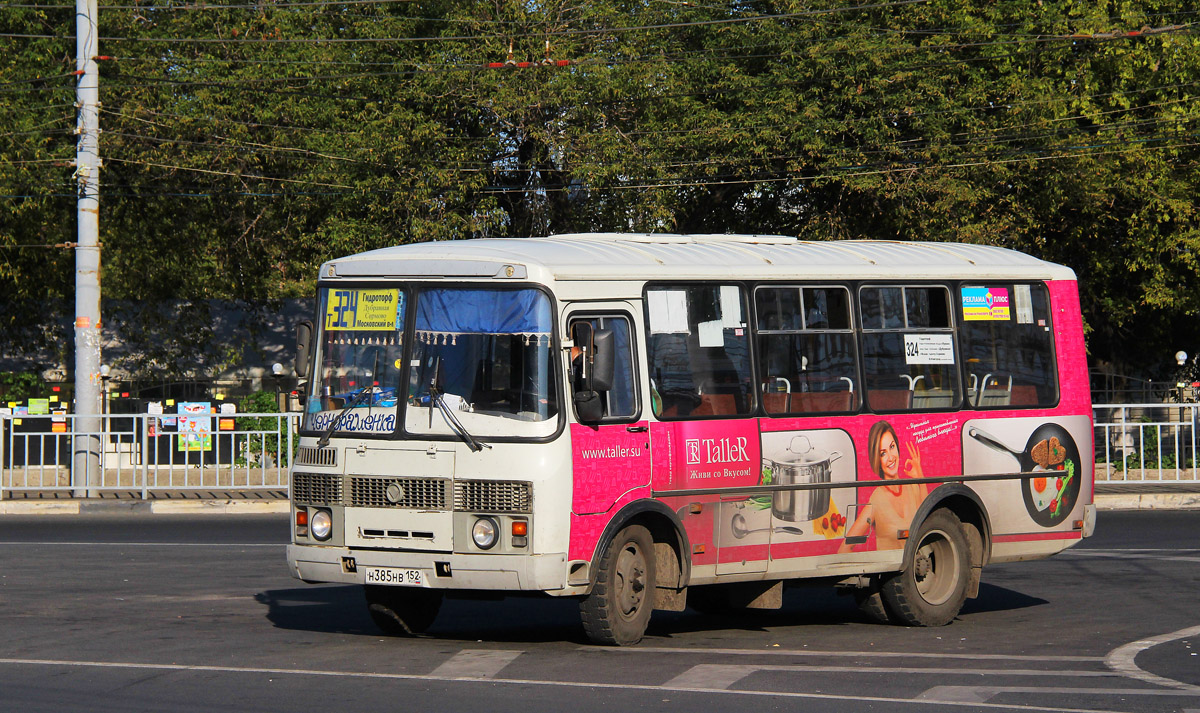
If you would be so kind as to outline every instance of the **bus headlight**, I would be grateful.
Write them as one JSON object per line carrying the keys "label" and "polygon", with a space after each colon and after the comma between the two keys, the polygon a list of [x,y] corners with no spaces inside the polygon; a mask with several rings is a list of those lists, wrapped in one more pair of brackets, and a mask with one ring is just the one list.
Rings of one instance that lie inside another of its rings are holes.
{"label": "bus headlight", "polygon": [[321,541],[328,540],[332,532],[332,516],[329,510],[317,509],[313,514],[310,520],[309,526],[312,537]]}
{"label": "bus headlight", "polygon": [[485,550],[492,548],[497,542],[500,529],[496,521],[491,518],[484,517],[477,519],[473,526],[471,533],[472,539],[476,546]]}

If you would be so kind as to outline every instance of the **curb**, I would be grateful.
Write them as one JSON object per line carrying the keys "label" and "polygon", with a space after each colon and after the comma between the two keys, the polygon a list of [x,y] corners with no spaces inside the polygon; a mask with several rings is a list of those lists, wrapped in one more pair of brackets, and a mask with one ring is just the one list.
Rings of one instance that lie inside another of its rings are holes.
{"label": "curb", "polygon": [[1098,510],[1163,510],[1196,509],[1200,508],[1200,493],[1143,493],[1141,494],[1104,494],[1096,495],[1094,499]]}
{"label": "curb", "polygon": [[0,515],[142,515],[146,514],[167,515],[234,514],[254,515],[290,513],[290,502],[285,500],[257,501],[208,499],[204,500],[172,501],[98,501],[88,500],[66,501],[0,501]]}

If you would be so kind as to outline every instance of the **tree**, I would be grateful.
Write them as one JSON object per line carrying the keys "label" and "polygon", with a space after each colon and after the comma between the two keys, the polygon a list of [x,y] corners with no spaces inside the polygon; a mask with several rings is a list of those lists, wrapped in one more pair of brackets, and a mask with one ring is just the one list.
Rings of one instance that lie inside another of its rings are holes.
{"label": "tree", "polygon": [[[1029,3],[892,2],[857,8],[833,2],[758,1],[715,4],[620,0],[590,2],[487,0],[312,5],[280,2],[191,6],[153,2],[102,9],[102,72],[104,289],[109,297],[146,302],[184,301],[194,322],[212,297],[252,302],[311,294],[317,264],[332,257],[410,241],[599,230],[784,233],[819,240],[857,238],[962,241],[1003,245],[1072,266],[1080,278],[1091,356],[1129,372],[1168,364],[1176,348],[1200,353],[1200,344],[1179,342],[1199,314],[1196,209],[1197,40],[1170,5],[1161,2]],[[0,126],[13,128],[0,136],[0,278],[6,286],[0,309],[4,327],[68,351],[39,325],[69,322],[71,251],[39,246],[72,242],[70,162],[72,69],[69,8],[0,8],[0,30],[15,50],[0,58]]]}

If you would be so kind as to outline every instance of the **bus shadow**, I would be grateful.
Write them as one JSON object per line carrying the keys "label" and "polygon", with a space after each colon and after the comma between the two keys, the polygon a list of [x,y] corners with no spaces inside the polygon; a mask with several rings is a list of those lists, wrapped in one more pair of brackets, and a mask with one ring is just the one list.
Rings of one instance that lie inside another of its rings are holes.
{"label": "bus shadow", "polygon": [[1046,600],[992,584],[981,583],[978,597],[967,600],[962,610],[962,614],[968,614],[1009,611],[1044,605],[1050,603]]}
{"label": "bus shadow", "polygon": [[[577,600],[546,597],[516,597],[481,600],[446,598],[437,618],[423,638],[452,641],[519,643],[561,642],[586,644],[580,620]],[[309,632],[357,635],[380,637],[384,634],[370,619],[361,585],[313,585],[315,586],[263,591],[255,596],[255,600],[267,607],[266,617],[276,628]]]}
{"label": "bus shadow", "polygon": [[[546,597],[509,597],[492,600],[447,599],[425,638],[450,641],[485,641],[499,643],[534,643],[557,642],[587,644],[581,624],[577,600]],[[857,608],[852,597],[839,595],[831,587],[797,587],[786,591],[782,610],[736,610],[724,613],[701,614],[691,609],[681,612],[656,612],[646,635],[652,638],[664,638],[693,633],[726,631],[764,631],[784,627],[809,628],[869,624],[868,618]],[[254,599],[267,608],[266,618],[278,629],[377,637],[384,635],[369,618],[361,587],[354,585],[316,585],[260,592]],[[961,615],[1011,611],[1048,604],[1045,600],[999,586],[982,583],[978,598],[966,601]]]}

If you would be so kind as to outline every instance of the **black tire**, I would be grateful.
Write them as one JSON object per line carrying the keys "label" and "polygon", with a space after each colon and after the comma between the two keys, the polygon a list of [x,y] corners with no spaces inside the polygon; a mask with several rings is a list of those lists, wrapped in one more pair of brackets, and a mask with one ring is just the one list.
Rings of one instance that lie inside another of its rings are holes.
{"label": "black tire", "polygon": [[970,570],[969,545],[963,532],[961,521],[948,509],[937,509],[925,520],[915,532],[916,545],[906,557],[904,571],[884,579],[881,586],[882,602],[892,621],[913,626],[940,626],[948,624],[957,616],[966,598]]}
{"label": "black tire", "polygon": [[885,624],[891,623],[892,619],[883,600],[881,589],[881,583],[879,578],[873,577],[869,586],[864,588],[855,589],[853,593],[855,601],[858,607],[867,618],[874,623]]}
{"label": "black tire", "polygon": [[618,532],[601,558],[592,591],[581,603],[581,618],[587,636],[594,643],[606,645],[633,645],[642,639],[654,607],[654,594],[656,583],[656,569],[653,540],[648,530],[642,526],[631,525]]}
{"label": "black tire", "polygon": [[429,589],[366,585],[365,592],[369,613],[373,622],[388,635],[397,636],[411,636],[425,632],[433,623],[440,609],[442,598],[441,592]]}

